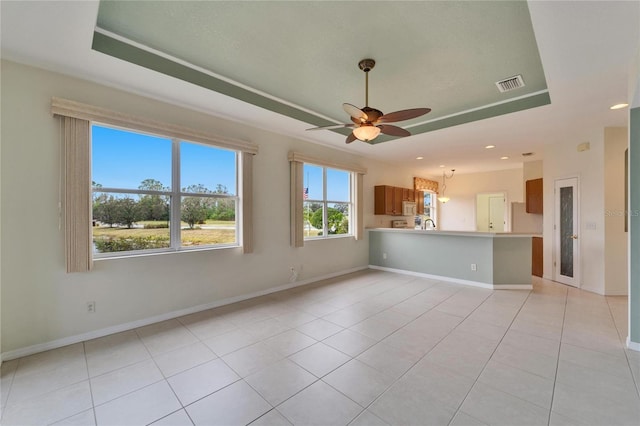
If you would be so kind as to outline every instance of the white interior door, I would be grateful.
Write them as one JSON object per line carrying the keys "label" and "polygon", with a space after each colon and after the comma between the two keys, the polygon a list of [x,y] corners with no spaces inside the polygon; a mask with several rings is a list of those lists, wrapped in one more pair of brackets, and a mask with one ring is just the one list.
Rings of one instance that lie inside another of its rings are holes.
{"label": "white interior door", "polygon": [[481,193],[476,195],[476,231],[481,232],[503,232],[507,228],[506,223],[506,193]]}
{"label": "white interior door", "polygon": [[578,180],[577,178],[555,180],[555,200],[554,243],[554,275],[556,281],[573,286],[579,287],[580,256],[579,249],[579,220],[578,209],[579,203]]}
{"label": "white interior door", "polygon": [[504,232],[505,220],[505,201],[503,196],[489,196],[489,232]]}

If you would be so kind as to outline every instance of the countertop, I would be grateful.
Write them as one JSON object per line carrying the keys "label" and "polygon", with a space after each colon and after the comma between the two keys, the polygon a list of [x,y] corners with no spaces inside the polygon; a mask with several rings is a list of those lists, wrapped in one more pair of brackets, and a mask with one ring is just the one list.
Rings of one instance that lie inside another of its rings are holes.
{"label": "countertop", "polygon": [[409,233],[412,234],[435,235],[441,235],[465,237],[503,238],[537,237],[542,237],[538,234],[503,232],[499,233],[493,232],[460,231],[440,230],[427,230],[408,228],[367,228],[368,231],[379,232]]}

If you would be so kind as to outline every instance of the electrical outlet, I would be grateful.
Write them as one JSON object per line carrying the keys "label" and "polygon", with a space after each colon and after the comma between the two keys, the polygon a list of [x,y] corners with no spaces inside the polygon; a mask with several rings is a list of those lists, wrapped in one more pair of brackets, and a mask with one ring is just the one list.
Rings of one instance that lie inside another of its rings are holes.
{"label": "electrical outlet", "polygon": [[471,271],[477,271],[477,264],[473,263],[471,265]]}
{"label": "electrical outlet", "polygon": [[91,302],[87,302],[86,306],[88,314],[89,313],[95,313],[96,311],[96,302],[94,301],[89,301]]}
{"label": "electrical outlet", "polygon": [[383,253],[382,257],[384,258],[382,259],[387,259],[387,253]]}

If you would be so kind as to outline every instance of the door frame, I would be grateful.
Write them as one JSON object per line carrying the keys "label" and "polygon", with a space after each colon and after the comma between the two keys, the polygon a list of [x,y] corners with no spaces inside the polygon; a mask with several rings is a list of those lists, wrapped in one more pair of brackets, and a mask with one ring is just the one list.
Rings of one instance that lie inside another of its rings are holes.
{"label": "door frame", "polygon": [[504,190],[497,190],[495,191],[488,191],[477,193],[475,194],[474,205],[474,227],[475,231],[478,231],[478,197],[481,196],[502,195],[504,199],[504,232],[511,232],[510,213],[508,195],[508,191]]}
{"label": "door frame", "polygon": [[[554,210],[553,225],[553,259],[552,268],[553,280],[568,285],[579,288],[581,287],[581,254],[580,215],[580,179],[579,175],[572,175],[554,179],[554,202],[553,206]],[[572,278],[560,275],[560,230],[559,221],[560,223],[559,193],[558,188],[564,181],[575,180],[574,207],[574,226],[575,234],[579,237],[575,240],[574,247],[574,266],[573,270],[574,274]]]}
{"label": "door frame", "polygon": [[490,232],[496,232],[492,229],[493,223],[491,219],[492,217],[492,199],[501,199],[502,207],[502,218],[503,224],[500,231],[496,231],[499,232],[506,232],[507,227],[507,223],[506,218],[507,214],[506,210],[507,208],[506,204],[506,200],[504,196],[495,196],[489,195],[488,199],[489,215],[489,226]]}

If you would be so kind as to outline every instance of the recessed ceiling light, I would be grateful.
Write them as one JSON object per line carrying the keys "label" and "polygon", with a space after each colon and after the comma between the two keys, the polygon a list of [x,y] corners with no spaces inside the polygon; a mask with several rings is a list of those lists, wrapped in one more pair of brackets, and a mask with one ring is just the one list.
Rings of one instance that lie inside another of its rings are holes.
{"label": "recessed ceiling light", "polygon": [[628,107],[629,104],[627,103],[618,103],[620,104],[616,104],[610,107],[611,110],[615,110],[624,108]]}
{"label": "recessed ceiling light", "polygon": [[534,153],[532,152],[524,152],[526,153],[522,153],[522,156],[526,157],[534,155]]}
{"label": "recessed ceiling light", "polygon": [[485,146],[485,149],[491,149],[495,148],[495,145],[489,145]]}
{"label": "recessed ceiling light", "polygon": [[442,164],[438,166],[441,168],[444,168],[445,166],[446,165]]}
{"label": "recessed ceiling light", "polygon": [[504,160],[506,160],[510,158],[508,156],[504,156],[499,159]]}
{"label": "recessed ceiling light", "polygon": [[415,158],[417,159],[415,160],[421,160],[425,157],[419,156]]}

